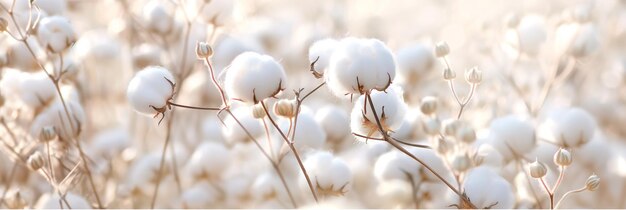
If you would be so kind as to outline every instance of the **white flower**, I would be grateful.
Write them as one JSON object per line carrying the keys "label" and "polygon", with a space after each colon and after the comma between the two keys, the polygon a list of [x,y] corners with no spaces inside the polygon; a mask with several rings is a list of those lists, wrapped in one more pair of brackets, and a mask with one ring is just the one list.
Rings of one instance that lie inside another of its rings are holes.
{"label": "white flower", "polygon": [[230,158],[230,152],[223,144],[212,142],[205,142],[197,147],[186,166],[186,170],[190,175],[197,179],[210,179],[219,178],[224,170],[228,167]]}
{"label": "white flower", "polygon": [[[294,126],[296,129],[294,139],[294,146],[300,151],[304,149],[321,149],[326,142],[326,133],[322,127],[318,124],[310,113],[301,112],[298,117],[297,123],[295,125],[292,125],[292,133]],[[286,134],[289,128],[289,124],[287,120],[283,120],[280,127],[282,131]],[[288,137],[291,138],[291,136]]]}
{"label": "white flower", "polygon": [[503,117],[491,121],[489,137],[492,145],[503,155],[505,162],[513,159],[517,156],[521,156],[531,151],[535,148],[537,142],[535,136],[535,130],[533,126],[517,116],[511,115]]}
{"label": "white flower", "polygon": [[597,27],[592,23],[566,23],[559,26],[556,31],[555,38],[556,49],[559,54],[563,54],[568,53],[576,57],[583,57],[593,52],[598,49],[600,44],[598,32]]}
{"label": "white flower", "polygon": [[41,20],[38,25],[37,36],[42,46],[46,49],[54,53],[58,53],[63,51],[76,41],[76,36],[73,28],[68,19],[64,17],[60,16],[53,16],[49,17],[46,17]]}
{"label": "white flower", "polygon": [[315,62],[313,69],[315,72],[316,77],[321,77],[325,72],[332,54],[337,47],[340,42],[334,39],[325,39],[319,40],[313,43],[309,49],[308,54],[309,62],[311,63]]}
{"label": "white flower", "polygon": [[[66,114],[64,106],[58,98],[53,101],[51,105],[50,105],[33,120],[31,127],[30,134],[33,136],[38,137],[44,127],[53,126],[60,139],[68,140],[78,136],[84,125],[86,118],[83,108],[77,100],[70,99],[65,96],[65,101],[67,108],[68,114]],[[67,118],[69,113],[69,119]]]}
{"label": "white flower", "polygon": [[328,140],[340,140],[350,134],[350,120],[348,115],[345,110],[341,109],[336,106],[329,105],[317,110],[315,115],[315,119],[322,127],[325,131],[328,137]]}
{"label": "white flower", "polygon": [[172,74],[165,68],[157,66],[149,66],[138,72],[135,75],[128,84],[127,94],[127,98],[132,107],[139,112],[148,115],[152,115],[166,112],[168,101],[172,98],[174,91],[174,86],[176,82]]}
{"label": "white flower", "polygon": [[[385,92],[373,90],[371,94],[371,98],[375,108],[376,113],[385,131],[392,131],[401,127],[404,121],[404,116],[408,107],[404,102],[402,89],[396,86],[392,86]],[[355,103],[351,113],[351,120],[350,124],[352,132],[369,137],[382,137],[374,115],[368,100],[366,104],[365,100],[366,96],[362,95]],[[359,137],[356,139],[364,139]]]}
{"label": "white flower", "polygon": [[578,147],[583,145],[590,141],[593,138],[596,126],[596,123],[593,117],[585,110],[578,108],[571,108],[554,112],[541,126],[543,131],[546,131],[546,136],[544,137],[553,142],[561,145],[567,148],[574,147]]}
{"label": "white flower", "polygon": [[545,42],[547,37],[547,33],[545,25],[545,21],[543,17],[536,15],[529,15],[522,18],[516,28],[510,29],[506,32],[506,36],[505,39],[508,44],[519,51],[519,53],[523,53],[529,55],[535,55],[540,51],[541,45]]}
{"label": "white flower", "polygon": [[248,103],[257,103],[262,100],[274,96],[284,89],[286,82],[286,76],[283,67],[271,57],[267,55],[263,55],[253,52],[246,52],[237,56],[232,62],[226,73],[225,84],[226,91],[231,99],[239,100]]}
{"label": "white flower", "polygon": [[[341,159],[334,157],[331,153],[323,151],[319,151],[308,156],[304,162],[304,165],[312,182],[313,186],[317,188],[316,191],[323,195],[342,195],[350,189],[350,183],[352,178],[352,174],[346,162]],[[309,189],[301,180],[300,185],[302,189]]]}
{"label": "white flower", "polygon": [[511,185],[503,178],[491,169],[486,167],[477,167],[468,172],[463,185],[464,192],[466,193],[472,203],[478,208],[485,208],[489,207],[494,208],[501,208],[508,209],[513,208],[515,201],[515,196],[513,193]]}
{"label": "white flower", "polygon": [[142,16],[145,22],[147,28],[152,31],[157,33],[164,34],[170,33],[174,28],[176,23],[174,17],[171,13],[171,11],[168,11],[166,7],[158,1],[151,1],[143,7],[143,11]]}
{"label": "white flower", "polygon": [[334,94],[341,97],[347,94],[361,94],[371,90],[385,91],[395,77],[395,62],[392,54],[385,44],[376,39],[346,38],[342,39],[329,60],[328,68],[325,74],[325,79],[331,90]]}
{"label": "white flower", "polygon": [[58,194],[50,192],[52,193],[47,193],[41,196],[37,201],[35,205],[35,209],[66,209],[70,208],[75,209],[92,209],[92,207],[88,201],[83,197],[72,192],[68,192],[65,196],[63,200],[69,204],[69,207],[67,205],[65,202],[59,202],[60,198]]}
{"label": "white flower", "polygon": [[[265,131],[261,121],[253,117],[249,109],[242,107],[232,111],[234,116],[236,117],[243,126],[253,137],[257,138],[264,135]],[[225,140],[231,144],[239,142],[245,142],[250,140],[248,136],[244,130],[235,119],[228,115],[224,121],[225,125],[222,130]]]}

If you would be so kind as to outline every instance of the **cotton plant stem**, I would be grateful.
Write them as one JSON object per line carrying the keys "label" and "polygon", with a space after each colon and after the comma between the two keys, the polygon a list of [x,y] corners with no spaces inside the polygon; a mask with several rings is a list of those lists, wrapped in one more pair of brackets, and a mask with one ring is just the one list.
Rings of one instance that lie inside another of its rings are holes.
{"label": "cotton plant stem", "polygon": [[[171,140],[171,130],[166,128],[166,132],[165,134],[166,136],[164,144],[162,149],[159,167],[159,169],[156,175],[156,182],[151,201],[150,208],[150,209],[154,209],[156,202],[157,197],[163,175],[163,169],[165,166],[165,162],[166,154],[170,140]],[[172,119],[170,114],[170,118],[167,122],[167,127],[169,128],[171,125],[173,120]]]}
{"label": "cotton plant stem", "polygon": [[446,180],[437,172],[433,169],[427,164],[405,149],[394,140],[388,137],[387,133],[386,133],[376,112],[376,110],[370,94],[366,93],[365,97],[369,98],[369,105],[372,110],[375,119],[378,126],[379,131],[385,140],[397,149],[404,153],[419,163],[432,173],[439,179],[449,188],[460,197],[460,199],[467,203],[472,209],[477,207],[462,193]]}
{"label": "cotton plant stem", "polygon": [[295,141],[295,133],[298,119],[301,106],[304,100],[310,96],[312,94],[318,90],[327,83],[325,82],[323,82],[310,91],[301,98],[300,97],[301,92],[303,89],[300,90],[300,92],[296,92],[297,105],[296,106],[296,114],[293,120],[293,132],[291,135],[292,142],[294,139]]}
{"label": "cotton plant stem", "polygon": [[537,103],[533,108],[533,115],[537,115],[538,113],[545,103],[545,101],[549,95],[555,84],[562,82],[570,75],[573,70],[575,66],[575,59],[570,57],[569,59],[568,57],[567,63],[564,70],[563,71],[559,76],[558,71],[558,63],[556,68],[554,68],[553,73],[547,80],[543,87],[539,98]]}
{"label": "cotton plant stem", "polygon": [[289,147],[294,154],[294,156],[296,159],[300,168],[300,169],[305,177],[306,180],[312,195],[316,202],[317,203],[319,202],[318,199],[317,195],[310,178],[303,164],[299,154],[296,148],[295,148],[293,140],[291,142],[288,138],[273,119],[270,114],[264,102],[262,101],[260,102],[263,108],[266,113],[268,118],[275,128],[276,128],[283,138],[285,142]]}
{"label": "cotton plant stem", "polygon": [[[460,99],[455,89],[453,79],[448,79],[450,80],[447,80],[449,87],[456,101],[460,108],[458,113],[457,115],[457,119],[460,119],[465,108],[472,98],[474,94],[477,84],[472,84],[471,83],[470,90],[467,97],[463,100]],[[442,58],[447,69],[450,69],[450,66],[448,62],[446,57],[445,56]]]}
{"label": "cotton plant stem", "polygon": [[554,209],[558,209],[563,201],[570,195],[576,193],[582,192],[586,190],[586,187],[582,187],[582,188],[575,190],[568,191],[568,192],[564,194],[562,198],[560,199],[554,207]]}

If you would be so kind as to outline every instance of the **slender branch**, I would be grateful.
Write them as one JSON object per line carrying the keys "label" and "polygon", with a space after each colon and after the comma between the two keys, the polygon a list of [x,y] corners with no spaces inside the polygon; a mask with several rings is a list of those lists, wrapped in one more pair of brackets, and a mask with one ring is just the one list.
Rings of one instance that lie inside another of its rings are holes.
{"label": "slender branch", "polygon": [[212,107],[201,107],[191,106],[179,104],[172,102],[168,102],[168,104],[173,106],[178,107],[190,109],[201,110],[207,110],[216,111],[220,110],[220,108]]}
{"label": "slender branch", "polygon": [[[426,145],[412,143],[403,141],[393,137],[389,137],[400,143],[405,145],[419,148],[432,149],[430,146]],[[352,135],[359,137],[364,138],[367,140],[372,140],[385,141],[385,139],[383,138],[369,137],[361,134],[355,133],[353,131]]]}
{"label": "slender branch", "polygon": [[[165,134],[166,136],[164,144],[162,149],[159,169],[157,173],[156,182],[155,188],[154,189],[150,207],[152,209],[154,209],[160,186],[161,181],[163,174],[163,169],[165,165],[165,161],[167,149],[170,141],[171,139],[171,129],[167,129]],[[173,119],[172,121],[173,111],[170,117],[170,118],[167,122],[167,126],[168,128],[171,126]]]}
{"label": "slender branch", "polygon": [[558,209],[561,203],[570,195],[576,193],[582,192],[586,190],[586,187],[582,187],[582,188],[575,190],[568,191],[568,192],[563,195],[563,196],[557,203],[554,207],[554,209]]}

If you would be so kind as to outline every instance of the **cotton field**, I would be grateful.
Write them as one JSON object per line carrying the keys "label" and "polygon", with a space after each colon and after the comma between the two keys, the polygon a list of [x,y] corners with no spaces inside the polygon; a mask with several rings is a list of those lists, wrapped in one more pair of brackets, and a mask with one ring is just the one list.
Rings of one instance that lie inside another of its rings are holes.
{"label": "cotton field", "polygon": [[526,1],[396,0],[0,0],[0,208],[21,209],[25,208],[80,209],[105,208],[146,209],[249,208],[280,209],[303,208],[542,208],[626,208],[626,0],[530,0]]}

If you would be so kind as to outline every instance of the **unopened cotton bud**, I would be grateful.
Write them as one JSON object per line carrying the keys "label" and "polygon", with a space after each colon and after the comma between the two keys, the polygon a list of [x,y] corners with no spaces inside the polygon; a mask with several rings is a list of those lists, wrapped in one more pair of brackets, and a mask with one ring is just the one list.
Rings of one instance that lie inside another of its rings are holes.
{"label": "unopened cotton bud", "polygon": [[472,161],[467,154],[463,154],[463,155],[456,155],[452,161],[452,168],[457,171],[462,172],[463,172],[469,169],[472,165]]}
{"label": "unopened cotton bud", "polygon": [[36,151],[36,152],[29,156],[28,160],[27,161],[28,166],[31,170],[35,170],[35,171],[43,167],[44,163],[44,159],[40,152],[38,151]]}
{"label": "unopened cotton bud", "polygon": [[8,26],[8,21],[4,18],[0,18],[0,32],[2,32],[6,31],[6,30]]}
{"label": "unopened cotton bud", "polygon": [[556,152],[554,156],[554,163],[560,166],[567,166],[571,164],[572,162],[572,157],[570,152],[566,150],[561,148]]}
{"label": "unopened cotton bud", "polygon": [[42,128],[40,135],[40,140],[44,141],[48,141],[53,140],[56,136],[56,132],[54,127],[50,126],[45,126],[47,127]]}
{"label": "unopened cotton bud", "polygon": [[295,100],[283,99],[278,101],[277,101],[275,105],[274,106],[274,110],[276,114],[283,117],[290,118],[295,117],[297,105]]}
{"label": "unopened cotton bud", "polygon": [[461,141],[467,143],[473,143],[476,139],[476,133],[474,129],[468,126],[462,126],[456,133],[456,138]]}
{"label": "unopened cotton bud", "polygon": [[449,68],[445,68],[443,72],[443,76],[445,80],[452,80],[456,78],[456,73]]}
{"label": "unopened cotton bud", "polygon": [[586,180],[586,189],[590,191],[594,191],[598,188],[600,183],[600,179],[597,175],[593,174]]}
{"label": "unopened cotton bud", "polygon": [[211,46],[208,43],[204,42],[198,42],[196,46],[196,54],[198,58],[202,59],[210,57],[213,55],[213,50]]}
{"label": "unopened cotton bud", "polygon": [[546,166],[542,163],[536,160],[529,165],[529,169],[530,175],[534,178],[541,178],[545,176],[547,172],[547,170]]}
{"label": "unopened cotton bud", "polygon": [[435,49],[435,56],[438,57],[443,57],[449,54],[450,50],[448,44],[445,42],[440,42],[436,44]]}
{"label": "unopened cotton bud", "polygon": [[437,108],[438,102],[436,97],[429,96],[425,96],[427,97],[422,98],[420,105],[420,109],[423,114],[430,115],[436,112]]}
{"label": "unopened cotton bud", "polygon": [[466,70],[465,74],[465,78],[468,83],[471,84],[479,84],[482,80],[482,71],[478,70],[478,68],[477,67],[473,67],[473,68]]}
{"label": "unopened cotton bud", "polygon": [[251,107],[252,109],[253,117],[257,119],[261,119],[265,117],[266,116],[266,112],[265,111],[261,104],[256,104]]}

